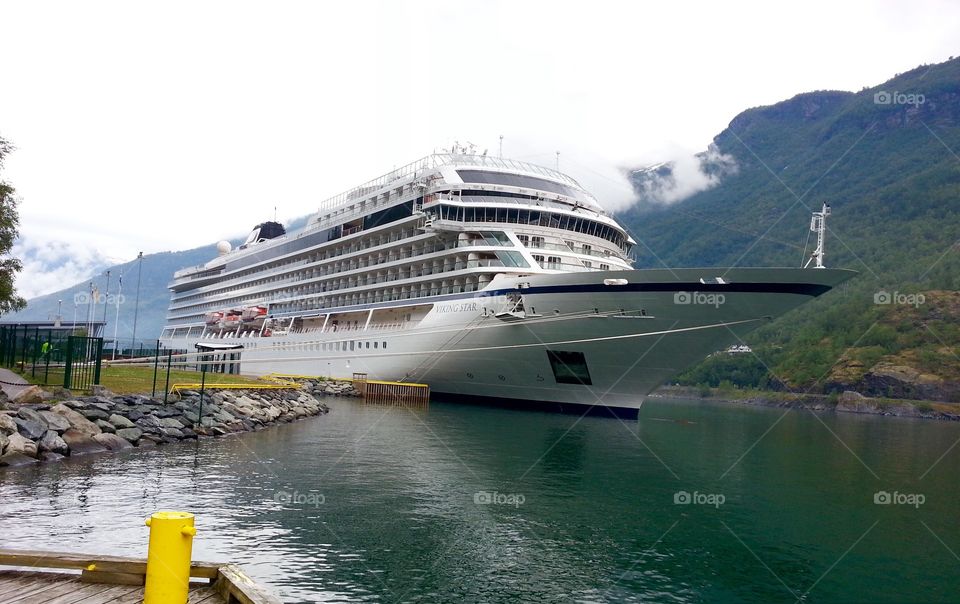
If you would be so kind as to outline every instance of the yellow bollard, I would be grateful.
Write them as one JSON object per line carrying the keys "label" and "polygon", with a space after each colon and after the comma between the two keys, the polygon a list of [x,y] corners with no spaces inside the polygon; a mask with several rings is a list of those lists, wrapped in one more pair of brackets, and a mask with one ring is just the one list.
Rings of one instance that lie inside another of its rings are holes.
{"label": "yellow bollard", "polygon": [[150,528],[150,532],[144,593],[144,604],[185,604],[188,599],[192,547],[193,537],[197,534],[194,525],[194,515],[186,512],[168,511],[158,511],[145,521]]}

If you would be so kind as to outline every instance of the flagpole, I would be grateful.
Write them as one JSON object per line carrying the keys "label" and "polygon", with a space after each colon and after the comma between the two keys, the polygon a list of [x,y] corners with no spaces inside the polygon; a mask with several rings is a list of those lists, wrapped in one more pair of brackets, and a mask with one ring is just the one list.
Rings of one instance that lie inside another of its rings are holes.
{"label": "flagpole", "polygon": [[111,361],[116,360],[116,351],[118,343],[117,335],[118,335],[119,318],[121,294],[122,290],[122,269],[121,269],[118,286],[118,291],[116,301],[116,310],[115,325],[113,347],[113,351]]}

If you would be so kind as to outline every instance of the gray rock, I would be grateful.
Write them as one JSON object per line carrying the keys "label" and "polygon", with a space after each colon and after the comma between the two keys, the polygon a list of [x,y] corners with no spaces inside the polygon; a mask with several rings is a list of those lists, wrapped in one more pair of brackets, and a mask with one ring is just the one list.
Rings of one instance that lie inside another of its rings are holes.
{"label": "gray rock", "polygon": [[32,457],[16,452],[9,452],[0,457],[0,467],[12,467],[23,466],[36,463],[39,461]]}
{"label": "gray rock", "polygon": [[46,422],[43,423],[31,420],[27,420],[20,417],[17,417],[13,420],[17,425],[19,433],[32,440],[37,440],[41,438],[47,430]]}
{"label": "gray rock", "polygon": [[170,427],[161,427],[161,433],[167,437],[171,437],[179,439],[183,438],[183,433],[181,429]]}
{"label": "gray rock", "polygon": [[106,421],[111,416],[108,412],[95,408],[88,408],[81,411],[81,414],[87,419],[91,421],[100,420]]}
{"label": "gray rock", "polygon": [[188,427],[185,427],[180,430],[184,439],[196,439],[198,434]]}
{"label": "gray rock", "polygon": [[9,438],[2,432],[0,432],[0,456],[4,453],[9,443]]}
{"label": "gray rock", "polygon": [[100,419],[96,419],[95,424],[100,427],[103,433],[115,433],[116,429],[113,424],[107,421]]}
{"label": "gray rock", "polygon": [[190,422],[189,425],[191,427],[196,424],[200,421],[199,415],[196,413],[188,411],[183,412],[183,416],[186,420]]}
{"label": "gray rock", "polygon": [[70,449],[70,455],[73,456],[104,452],[108,450],[93,439],[91,435],[80,431],[74,428],[71,428],[64,432],[62,437]]}
{"label": "gray rock", "polygon": [[29,404],[40,403],[44,401],[43,390],[37,386],[31,385],[20,392],[10,401],[16,404]]}
{"label": "gray rock", "polygon": [[70,429],[76,430],[89,436],[100,433],[101,429],[95,424],[86,418],[80,413],[69,407],[65,403],[54,406],[51,411],[64,417],[70,423]]}
{"label": "gray rock", "polygon": [[125,439],[115,434],[102,433],[93,437],[96,442],[105,447],[111,451],[115,451],[133,448],[133,445]]}
{"label": "gray rock", "polygon": [[161,420],[153,415],[147,415],[136,421],[137,425],[143,428],[159,428],[161,425]]}
{"label": "gray rock", "polygon": [[33,408],[24,406],[18,409],[17,414],[21,419],[37,422],[46,427],[47,425],[46,421],[40,413],[40,412]]}
{"label": "gray rock", "polygon": [[143,413],[137,409],[133,408],[126,412],[126,416],[130,421],[135,422],[145,416]]}
{"label": "gray rock", "polygon": [[134,427],[129,428],[121,428],[116,431],[116,435],[121,437],[130,442],[135,444],[141,437],[144,433],[141,429]]}
{"label": "gray rock", "polygon": [[36,457],[38,450],[37,444],[17,433],[13,434],[9,435],[6,450],[6,454],[15,453],[19,453],[31,457]]}
{"label": "gray rock", "polygon": [[91,392],[94,396],[101,397],[112,398],[116,396],[112,391],[101,385],[93,385],[91,388]]}
{"label": "gray rock", "polygon": [[85,409],[89,406],[87,403],[81,400],[77,399],[68,400],[63,402],[63,404],[73,409]]}
{"label": "gray rock", "polygon": [[67,443],[53,430],[48,430],[40,440],[38,443],[38,449],[42,452],[52,452],[64,455],[68,453],[69,451]]}
{"label": "gray rock", "polygon": [[61,454],[55,452],[49,451],[45,451],[40,453],[38,457],[40,461],[47,462],[54,462],[59,461],[65,458],[65,456]]}
{"label": "gray rock", "polygon": [[162,437],[152,434],[143,434],[138,445],[142,447],[145,443],[150,443],[154,445],[159,445],[165,443]]}
{"label": "gray rock", "polygon": [[184,424],[176,418],[170,417],[166,417],[159,420],[159,424],[161,427],[168,428],[178,429],[182,428]]}
{"label": "gray rock", "polygon": [[110,415],[108,420],[114,427],[119,428],[130,428],[134,427],[134,423],[129,419],[121,415],[115,414]]}
{"label": "gray rock", "polygon": [[17,426],[10,415],[0,412],[0,432],[7,435],[19,432],[18,431]]}
{"label": "gray rock", "polygon": [[39,411],[40,415],[47,421],[48,429],[57,431],[58,432],[62,432],[71,427],[69,421],[63,416],[51,411]]}

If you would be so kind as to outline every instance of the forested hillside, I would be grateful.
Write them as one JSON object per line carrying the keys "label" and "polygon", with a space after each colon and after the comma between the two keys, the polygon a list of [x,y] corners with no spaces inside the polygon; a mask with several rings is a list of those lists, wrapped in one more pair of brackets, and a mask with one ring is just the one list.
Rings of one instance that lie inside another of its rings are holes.
{"label": "forested hillside", "polygon": [[[855,93],[830,91],[806,93],[775,105],[746,110],[714,139],[715,152],[734,157],[737,170],[726,173],[719,185],[669,206],[645,199],[620,216],[641,242],[638,266],[798,266],[814,244],[807,242],[810,212],[826,200],[834,210],[829,222],[827,266],[857,269],[861,274],[848,284],[755,332],[748,340],[757,355],[715,356],[680,378],[682,382],[716,384],[725,379],[747,386],[784,386],[814,390],[856,387],[874,394],[906,395],[915,381],[941,383],[944,398],[955,398],[952,385],[958,378],[959,313],[954,292],[960,287],[960,59],[912,70],[874,88]],[[636,175],[639,191],[652,176],[642,171]],[[898,379],[880,379],[895,366]]]}

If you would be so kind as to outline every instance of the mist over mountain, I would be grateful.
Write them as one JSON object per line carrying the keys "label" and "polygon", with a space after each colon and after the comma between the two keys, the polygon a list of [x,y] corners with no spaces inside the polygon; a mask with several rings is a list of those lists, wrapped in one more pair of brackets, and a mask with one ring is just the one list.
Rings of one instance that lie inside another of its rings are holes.
{"label": "mist over mountain", "polygon": [[[637,267],[684,266],[800,266],[811,252],[810,213],[827,201],[834,211],[828,221],[827,266],[857,269],[862,274],[841,288],[786,315],[747,338],[757,353],[737,360],[743,385],[787,385],[798,388],[861,387],[891,366],[936,383],[956,381],[960,375],[956,306],[947,294],[960,288],[960,155],[960,58],[918,68],[861,92],[826,91],[804,93],[775,105],[750,109],[737,116],[713,141],[715,152],[734,160],[737,170],[723,175],[718,184],[667,206],[644,198],[651,175],[643,173],[634,176],[640,202],[618,216],[640,242]],[[717,372],[703,366],[685,376],[692,382],[715,382],[730,376],[730,364],[713,359]],[[922,292],[937,304],[921,304],[908,314],[896,302]]]}

